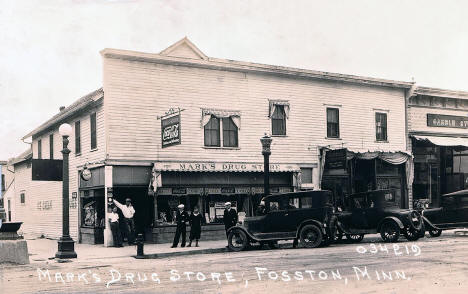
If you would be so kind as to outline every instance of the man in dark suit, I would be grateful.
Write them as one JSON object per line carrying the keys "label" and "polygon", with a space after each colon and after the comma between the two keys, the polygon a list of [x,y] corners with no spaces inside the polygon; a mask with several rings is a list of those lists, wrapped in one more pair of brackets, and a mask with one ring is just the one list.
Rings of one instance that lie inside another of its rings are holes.
{"label": "man in dark suit", "polygon": [[185,247],[186,239],[186,224],[189,220],[189,217],[187,213],[184,209],[184,206],[185,205],[181,204],[178,206],[178,210],[176,216],[176,221],[177,225],[176,232],[174,237],[173,244],[171,248],[175,248],[178,244],[181,233],[182,235],[181,247]]}
{"label": "man in dark suit", "polygon": [[236,210],[232,208],[231,209],[231,204],[230,202],[226,202],[225,205],[225,207],[223,219],[225,227],[226,232],[226,236],[228,236],[228,232],[227,234],[228,229],[236,225],[238,220],[238,216]]}

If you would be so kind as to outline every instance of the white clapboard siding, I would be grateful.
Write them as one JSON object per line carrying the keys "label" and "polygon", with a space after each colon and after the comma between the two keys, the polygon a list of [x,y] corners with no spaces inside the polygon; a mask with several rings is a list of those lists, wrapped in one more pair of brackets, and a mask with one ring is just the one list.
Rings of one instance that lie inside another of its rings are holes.
{"label": "white clapboard siding", "polygon": [[[357,85],[336,82],[316,81],[308,79],[297,79],[261,74],[225,71],[153,63],[110,58],[104,58],[104,85],[106,110],[108,117],[109,146],[108,151],[110,159],[247,161],[262,162],[260,139],[264,133],[271,133],[271,123],[268,117],[268,99],[277,99],[288,100],[290,104],[290,117],[287,123],[287,137],[275,137],[273,141],[271,161],[278,163],[317,163],[317,146],[336,144],[355,149],[405,150],[405,109],[404,90],[385,87]],[[239,133],[239,149],[233,150],[203,148],[203,130],[200,125],[201,115],[201,108],[215,108],[241,111],[241,129]],[[183,108],[181,121],[182,144],[161,149],[161,128],[156,116],[164,114],[171,107]],[[324,104],[340,105],[340,130],[341,140],[326,140],[326,117]],[[375,139],[375,108],[388,112],[388,143],[377,143]]]}
{"label": "white clapboard siding", "polygon": [[[36,181],[31,181],[31,169],[26,169],[26,164],[17,165],[20,170],[16,175],[16,204],[14,208],[16,213],[16,220],[24,222],[23,227],[24,232],[33,236],[38,236],[43,235],[49,238],[60,238],[62,231],[62,182]],[[71,203],[72,193],[76,192],[79,197],[78,187],[79,183],[78,176],[78,167],[83,166],[87,162],[97,162],[105,159],[105,149],[106,143],[105,134],[104,111],[102,105],[88,111],[80,116],[67,121],[72,127],[72,134],[69,138],[69,143],[68,147],[71,151],[69,158],[69,194]],[[70,234],[76,241],[78,237],[79,219],[79,206],[76,208],[69,208],[69,214]],[[33,140],[33,150],[34,158],[37,158],[37,140],[42,139],[42,159],[49,159],[49,136],[51,132],[44,134]],[[97,149],[91,152],[90,123],[90,114],[96,112],[97,126]],[[54,136],[54,159],[62,159],[62,153],[60,152],[63,148],[62,138],[58,132],[58,126],[53,130]],[[81,128],[81,155],[75,155],[75,121],[80,120]],[[37,209],[37,201],[52,200],[52,208],[49,210],[41,210]],[[19,199],[21,190],[26,190],[26,205],[21,205]]]}

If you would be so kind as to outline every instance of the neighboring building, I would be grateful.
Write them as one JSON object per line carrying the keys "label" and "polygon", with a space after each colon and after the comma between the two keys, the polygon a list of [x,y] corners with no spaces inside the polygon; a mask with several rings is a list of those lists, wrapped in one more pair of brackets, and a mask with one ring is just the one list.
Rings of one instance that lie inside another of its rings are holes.
{"label": "neighboring building", "polygon": [[[103,231],[106,208],[106,195],[123,202],[127,197],[132,198],[136,211],[135,218],[138,232],[144,233],[148,241],[165,242],[172,238],[172,216],[176,206],[183,202],[190,211],[196,204],[206,217],[203,235],[205,239],[225,237],[222,223],[223,202],[230,200],[241,214],[252,215],[263,193],[263,162],[260,139],[266,132],[273,135],[270,184],[272,193],[322,186],[334,190],[339,202],[344,193],[379,188],[400,188],[396,201],[408,207],[405,165],[409,158],[405,116],[406,97],[414,84],[402,82],[211,58],[206,56],[185,38],[158,54],[154,54],[112,49],[103,49],[103,88],[82,98],[24,137],[32,137],[33,159],[61,159],[61,139],[57,132],[59,125],[67,121],[74,128],[70,141],[70,203],[78,203],[70,211],[70,234],[81,242],[110,244],[109,231]],[[29,207],[35,217],[32,226],[59,232],[61,216],[61,182],[42,182],[48,189],[36,189],[35,201]],[[93,175],[88,182],[78,176],[85,166]],[[52,201],[49,209],[39,208],[38,199]]]}
{"label": "neighboring building", "polygon": [[456,91],[424,87],[418,87],[411,96],[408,103],[408,126],[414,161],[414,175],[413,190],[414,200],[427,199],[434,206],[440,206],[440,196],[447,193],[468,188],[468,107],[468,92]]}

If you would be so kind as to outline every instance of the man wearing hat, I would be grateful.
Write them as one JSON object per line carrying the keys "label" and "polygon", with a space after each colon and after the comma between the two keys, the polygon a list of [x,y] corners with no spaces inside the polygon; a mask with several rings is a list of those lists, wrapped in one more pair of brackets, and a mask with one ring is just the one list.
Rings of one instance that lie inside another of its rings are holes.
{"label": "man wearing hat", "polygon": [[133,217],[135,213],[135,210],[133,206],[130,198],[126,198],[126,205],[121,204],[117,200],[113,199],[114,204],[120,209],[124,217],[124,225],[127,237],[128,244],[130,245],[134,244],[135,236],[135,226]]}
{"label": "man wearing hat", "polygon": [[181,247],[185,247],[186,239],[186,224],[189,220],[189,217],[187,213],[184,209],[184,206],[185,205],[181,204],[178,206],[178,210],[176,214],[176,221],[177,225],[176,232],[174,237],[173,244],[170,248],[174,248],[178,246],[180,236],[182,233],[182,236]]}
{"label": "man wearing hat", "polygon": [[226,236],[228,236],[228,232],[227,234],[228,229],[236,225],[238,220],[238,216],[236,210],[232,208],[231,209],[231,204],[230,202],[226,202],[225,205],[225,207],[223,219],[225,227],[226,232]]}

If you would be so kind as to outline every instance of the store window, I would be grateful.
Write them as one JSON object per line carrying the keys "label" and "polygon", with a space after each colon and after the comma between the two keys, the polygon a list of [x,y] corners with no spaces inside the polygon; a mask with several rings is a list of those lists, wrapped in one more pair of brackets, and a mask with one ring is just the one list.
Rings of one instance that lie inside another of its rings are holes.
{"label": "store window", "polygon": [[379,141],[387,141],[387,115],[386,113],[382,113],[376,112],[378,113],[375,113],[376,136],[376,140]]}
{"label": "store window", "polygon": [[104,189],[97,189],[95,190],[84,190],[80,191],[81,205],[81,226],[93,228],[98,227],[105,227],[104,194]]}
{"label": "store window", "polygon": [[80,121],[76,121],[75,124],[75,152],[77,155],[81,153],[81,130]]}
{"label": "store window", "polygon": [[286,135],[286,116],[285,112],[284,107],[283,105],[276,105],[276,106],[273,113],[271,117],[272,127],[272,135]]}
{"label": "store window", "polygon": [[49,158],[52,159],[54,158],[54,140],[53,133],[49,135]]}
{"label": "store window", "polygon": [[330,138],[338,138],[340,137],[339,124],[339,109],[337,108],[328,108],[326,109],[327,121],[327,137]]}
{"label": "store window", "polygon": [[96,149],[97,147],[97,126],[96,117],[96,113],[92,113],[90,116],[90,129],[91,135],[91,150]]}
{"label": "store window", "polygon": [[220,119],[214,116],[211,116],[211,118],[208,123],[204,126],[204,145],[210,147],[220,147]]}
{"label": "store window", "polygon": [[313,182],[312,177],[313,172],[313,168],[301,168],[301,182],[304,184],[311,184]]}
{"label": "store window", "polygon": [[38,159],[42,159],[42,141],[40,138],[38,141],[38,153],[37,157]]}

